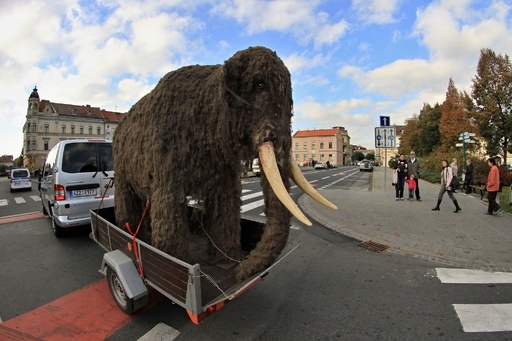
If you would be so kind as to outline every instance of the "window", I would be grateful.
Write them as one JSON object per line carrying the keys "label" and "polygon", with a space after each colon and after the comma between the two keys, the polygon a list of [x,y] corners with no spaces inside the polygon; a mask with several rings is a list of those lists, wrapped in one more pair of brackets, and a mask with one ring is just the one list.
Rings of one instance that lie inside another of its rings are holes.
{"label": "window", "polygon": [[334,161],[334,159],[333,154],[329,154],[329,160]]}
{"label": "window", "polygon": [[298,150],[299,148],[299,144],[297,141],[295,144],[295,149]]}
{"label": "window", "polygon": [[67,161],[62,163],[62,171],[69,173],[94,172],[101,170],[106,171],[113,171],[113,164],[112,147],[111,143],[89,143],[86,142],[82,143],[72,143],[65,146],[62,159]]}
{"label": "window", "polygon": [[308,160],[308,154],[303,154],[303,160],[306,161]]}
{"label": "window", "polygon": [[62,134],[66,134],[66,125],[62,125]]}
{"label": "window", "polygon": [[27,140],[26,145],[26,149],[27,151],[30,150],[30,142],[31,141]]}
{"label": "window", "polygon": [[332,149],[333,147],[333,146],[332,142],[329,142],[329,149]]}
{"label": "window", "polygon": [[71,125],[71,134],[75,134],[75,126],[73,125]]}
{"label": "window", "polygon": [[29,121],[27,124],[27,130],[25,131],[30,132],[31,123]]}
{"label": "window", "polygon": [[32,142],[31,140],[32,150],[36,150],[37,149],[36,146],[36,142],[34,139]]}
{"label": "window", "polygon": [[316,154],[314,152],[312,155],[312,159],[315,159],[316,158]]}
{"label": "window", "polygon": [[323,161],[324,159],[324,154],[320,154],[320,161]]}
{"label": "window", "polygon": [[295,161],[299,161],[299,156],[300,158],[299,154],[295,154]]}
{"label": "window", "polygon": [[32,132],[36,132],[36,125],[34,122],[32,125]]}
{"label": "window", "polygon": [[88,134],[91,135],[92,135],[92,130],[93,130],[92,126],[89,126],[88,129]]}
{"label": "window", "polygon": [[49,124],[45,124],[44,127],[44,131],[45,133],[49,133]]}
{"label": "window", "polygon": [[321,142],[320,145],[320,149],[324,149],[324,142]]}
{"label": "window", "polygon": [[44,140],[44,149],[45,151],[49,150],[49,142],[48,140]]}
{"label": "window", "polygon": [[303,145],[303,149],[306,150],[307,150],[307,142],[304,142]]}
{"label": "window", "polygon": [[314,140],[311,144],[311,148],[314,149],[316,148],[316,143]]}
{"label": "window", "polygon": [[80,134],[83,135],[84,133],[84,127],[82,126],[80,126]]}
{"label": "window", "polygon": [[97,128],[97,135],[101,135],[101,128],[99,125]]}

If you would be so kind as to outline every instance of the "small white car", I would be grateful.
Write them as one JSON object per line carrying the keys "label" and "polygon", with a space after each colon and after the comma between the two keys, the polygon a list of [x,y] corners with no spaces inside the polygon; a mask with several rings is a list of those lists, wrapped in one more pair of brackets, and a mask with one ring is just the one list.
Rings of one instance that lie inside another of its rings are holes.
{"label": "small white car", "polygon": [[260,176],[261,172],[259,160],[259,158],[255,158],[253,161],[252,166],[252,171],[256,176]]}
{"label": "small white car", "polygon": [[29,170],[26,168],[15,168],[11,170],[10,183],[10,191],[13,192],[19,190],[28,189],[29,191],[32,190],[32,183]]}
{"label": "small white car", "polygon": [[314,169],[325,169],[327,168],[325,163],[319,162],[317,164],[316,162]]}
{"label": "small white car", "polygon": [[359,165],[360,171],[366,171],[373,172],[373,167],[370,161],[368,160],[362,160]]}

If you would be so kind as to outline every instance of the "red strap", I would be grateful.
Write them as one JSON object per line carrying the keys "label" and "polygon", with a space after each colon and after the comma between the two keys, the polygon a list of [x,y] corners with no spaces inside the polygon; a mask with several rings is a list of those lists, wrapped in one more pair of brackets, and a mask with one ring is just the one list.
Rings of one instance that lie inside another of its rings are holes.
{"label": "red strap", "polygon": [[137,264],[141,277],[145,277],[144,276],[143,268],[139,253],[137,239],[137,234],[139,233],[142,223],[143,220],[146,215],[146,214],[150,207],[150,201],[148,200],[142,216],[135,233],[132,231],[128,222],[124,223],[127,229],[132,236],[132,245]]}

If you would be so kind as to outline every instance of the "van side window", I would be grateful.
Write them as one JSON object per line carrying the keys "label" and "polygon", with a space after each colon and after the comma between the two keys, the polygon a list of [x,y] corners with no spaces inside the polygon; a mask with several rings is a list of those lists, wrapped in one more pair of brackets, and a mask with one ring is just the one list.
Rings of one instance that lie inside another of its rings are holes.
{"label": "van side window", "polygon": [[53,148],[49,153],[45,162],[45,163],[43,171],[43,176],[49,176],[53,174],[53,169],[56,159],[58,149],[57,148]]}
{"label": "van side window", "polygon": [[98,170],[97,163],[97,159],[96,155],[97,147],[95,143],[73,143],[69,144],[66,144],[64,148],[62,163],[62,171],[68,173],[72,173],[95,172]]}

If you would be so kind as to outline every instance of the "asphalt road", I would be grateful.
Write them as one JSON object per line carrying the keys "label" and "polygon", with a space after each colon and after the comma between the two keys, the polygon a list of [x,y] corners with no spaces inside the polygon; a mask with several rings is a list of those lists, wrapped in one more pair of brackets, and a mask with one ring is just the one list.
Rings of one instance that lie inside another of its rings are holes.
{"label": "asphalt road", "polygon": [[[465,333],[452,304],[481,302],[490,303],[504,303],[512,297],[512,284],[477,285],[473,284],[442,284],[436,276],[436,264],[392,253],[376,253],[357,248],[358,242],[329,230],[318,224],[307,227],[294,220],[289,241],[289,245],[300,245],[298,249],[274,268],[264,280],[211,316],[198,326],[191,323],[183,309],[153,292],[156,302],[153,307],[139,313],[123,327],[108,337],[107,340],[138,340],[161,322],[179,333],[177,340],[404,340],[500,340],[512,337],[511,333]],[[4,322],[21,317],[40,307],[57,299],[71,295],[88,286],[105,281],[98,271],[104,251],[88,238],[87,228],[60,239],[54,237],[48,217],[32,220],[0,225],[0,272],[2,276],[0,290],[0,317]],[[359,172],[356,167],[341,167],[337,169],[306,172],[306,177],[317,189],[333,187],[341,188],[349,201],[351,191],[364,191],[369,189],[372,174]],[[260,201],[258,178],[243,179],[244,205]],[[245,206],[246,214],[262,218],[261,205]],[[14,203],[2,183],[0,187],[0,199],[8,198],[10,205]],[[85,300],[74,305],[85,313],[91,308]],[[0,206],[0,214],[18,212],[19,206],[10,209]],[[95,338],[70,334],[68,339],[91,340]],[[40,207],[29,205],[27,201],[25,212],[39,211]],[[301,190],[291,188],[292,198],[298,199]]]}

